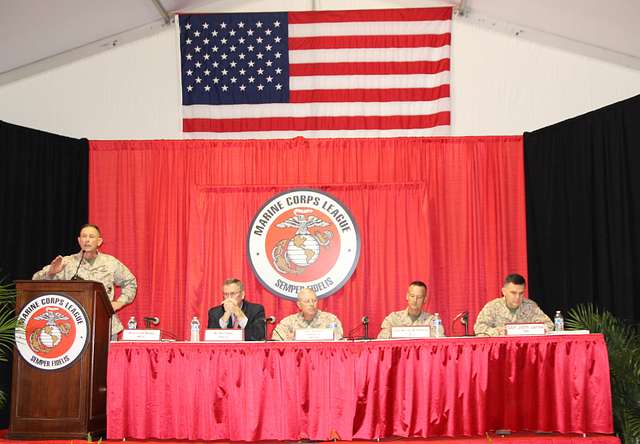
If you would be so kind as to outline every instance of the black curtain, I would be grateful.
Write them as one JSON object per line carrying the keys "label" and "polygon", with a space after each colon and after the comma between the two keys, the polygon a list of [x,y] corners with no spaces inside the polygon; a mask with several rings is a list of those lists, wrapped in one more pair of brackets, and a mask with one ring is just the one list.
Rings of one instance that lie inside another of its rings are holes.
{"label": "black curtain", "polygon": [[529,294],[549,315],[558,309],[565,311],[579,303],[589,302],[608,310],[618,317],[636,323],[640,320],[640,181],[640,95],[598,110],[524,135],[529,281]]}
{"label": "black curtain", "polygon": [[[0,277],[8,282],[20,279],[30,279],[33,273],[47,264],[58,254],[68,254],[78,251],[76,237],[81,225],[87,222],[88,212],[88,141],[84,139],[74,139],[18,126],[0,121],[0,204]],[[0,388],[8,394],[10,389],[10,363],[0,363]],[[0,414],[0,428],[6,428],[8,420],[8,406]]]}

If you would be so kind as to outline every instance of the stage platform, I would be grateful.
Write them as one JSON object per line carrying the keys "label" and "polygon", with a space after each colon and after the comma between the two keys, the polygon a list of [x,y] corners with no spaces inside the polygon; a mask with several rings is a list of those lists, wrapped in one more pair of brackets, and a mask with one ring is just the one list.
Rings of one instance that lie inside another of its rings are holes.
{"label": "stage platform", "polygon": [[[517,433],[503,437],[492,433],[482,437],[442,438],[413,438],[393,437],[377,440],[335,441],[339,442],[368,443],[389,442],[405,444],[461,444],[622,444],[618,437],[612,435],[592,434],[585,435],[577,434],[555,434]],[[227,444],[240,443],[245,441],[229,441],[225,440],[213,441],[150,440],[103,440],[102,443],[123,443],[121,442],[152,444],[191,444],[206,443]],[[87,440],[71,440],[67,439],[55,440],[10,440],[6,438],[7,431],[3,429],[0,433],[0,444],[82,444],[86,444]],[[306,444],[321,443],[330,443],[334,441],[257,441],[263,444],[302,443]]]}

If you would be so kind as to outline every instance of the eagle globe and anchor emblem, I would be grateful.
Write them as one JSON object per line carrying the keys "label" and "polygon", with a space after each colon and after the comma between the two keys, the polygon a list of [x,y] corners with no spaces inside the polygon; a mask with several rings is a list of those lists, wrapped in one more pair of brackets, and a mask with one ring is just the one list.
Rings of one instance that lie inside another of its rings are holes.
{"label": "eagle globe and anchor emblem", "polygon": [[69,320],[70,318],[50,307],[41,315],[34,317],[35,320],[42,320],[46,321],[45,327],[34,329],[29,336],[29,344],[34,351],[44,353],[48,353],[57,347],[61,342],[63,337],[68,335],[71,328],[71,324],[67,322],[60,322]]}
{"label": "eagle globe and anchor emblem", "polygon": [[15,335],[16,347],[20,355],[29,365],[44,370],[57,370],[73,364],[83,351],[88,341],[89,331],[88,323],[89,319],[83,307],[71,297],[63,293],[46,293],[27,301],[18,314]]}
{"label": "eagle globe and anchor emblem", "polygon": [[354,272],[360,253],[360,235],[358,227],[348,208],[329,193],[315,189],[294,189],[276,195],[263,204],[256,214],[249,228],[247,243],[250,263],[257,278],[264,287],[275,295],[291,300],[296,300],[298,292],[303,288],[312,288],[320,299],[331,295],[344,286]]}
{"label": "eagle globe and anchor emblem", "polygon": [[309,266],[315,263],[318,259],[321,253],[321,247],[329,248],[333,234],[330,230],[318,231],[312,233],[308,230],[313,227],[327,227],[331,224],[314,215],[304,216],[314,211],[307,209],[294,209],[293,212],[295,216],[288,219],[283,222],[276,225],[279,228],[286,228],[290,227],[298,229],[292,239],[284,239],[278,242],[272,251],[272,257],[274,262],[274,266],[282,273],[288,273],[301,274]]}

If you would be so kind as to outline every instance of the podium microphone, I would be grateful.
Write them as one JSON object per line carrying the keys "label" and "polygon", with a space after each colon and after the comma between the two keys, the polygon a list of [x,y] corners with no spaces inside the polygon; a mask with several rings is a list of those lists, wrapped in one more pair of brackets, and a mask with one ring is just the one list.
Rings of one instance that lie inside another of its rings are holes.
{"label": "podium microphone", "polygon": [[158,317],[144,317],[143,319],[145,323],[145,328],[149,329],[151,325],[158,325],[160,321]]}
{"label": "podium microphone", "polygon": [[82,251],[81,258],[78,265],[74,275],[72,276],[71,280],[84,280],[82,277],[78,276],[79,269],[81,265],[85,254],[85,250],[83,249]]}

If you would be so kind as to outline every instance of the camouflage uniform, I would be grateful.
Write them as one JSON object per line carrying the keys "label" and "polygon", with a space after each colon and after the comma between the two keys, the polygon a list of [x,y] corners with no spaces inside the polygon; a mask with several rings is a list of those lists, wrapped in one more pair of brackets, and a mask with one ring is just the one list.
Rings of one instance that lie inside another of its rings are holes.
{"label": "camouflage uniform", "polygon": [[509,323],[544,323],[549,331],[553,330],[553,323],[550,319],[538,306],[535,302],[529,299],[523,299],[522,303],[516,310],[512,310],[507,307],[503,297],[500,297],[488,302],[479,313],[474,326],[474,331],[476,335],[489,336],[497,336],[500,334],[496,328],[503,327]]}
{"label": "camouflage uniform", "polygon": [[378,339],[387,339],[391,338],[391,328],[394,327],[417,326],[429,326],[433,329],[432,322],[434,316],[430,313],[422,311],[417,319],[414,322],[409,315],[407,309],[402,310],[390,313],[383,321],[381,325],[381,330],[378,336]]}
{"label": "camouflage uniform", "polygon": [[[115,286],[121,287],[121,293],[117,300],[125,305],[131,303],[135,297],[137,289],[137,282],[135,277],[126,266],[114,257],[103,253],[98,253],[95,259],[91,262],[86,259],[82,260],[82,264],[78,271],[78,276],[85,280],[96,281],[102,283],[105,288],[109,300],[113,300],[115,295]],[[65,266],[62,271],[52,277],[47,276],[50,265],[45,266],[43,269],[35,273],[32,278],[34,280],[70,280],[75,274],[81,258],[81,252],[73,255],[63,257],[63,263]],[[111,320],[111,334],[114,335],[124,329],[117,315],[114,314]]]}
{"label": "camouflage uniform", "polygon": [[318,310],[314,318],[310,321],[305,320],[301,312],[287,316],[276,326],[272,333],[272,340],[278,340],[293,341],[295,338],[295,332],[297,329],[312,328],[327,328],[334,323],[336,324],[335,333],[335,338],[340,340],[343,336],[343,330],[340,320],[333,314]]}

